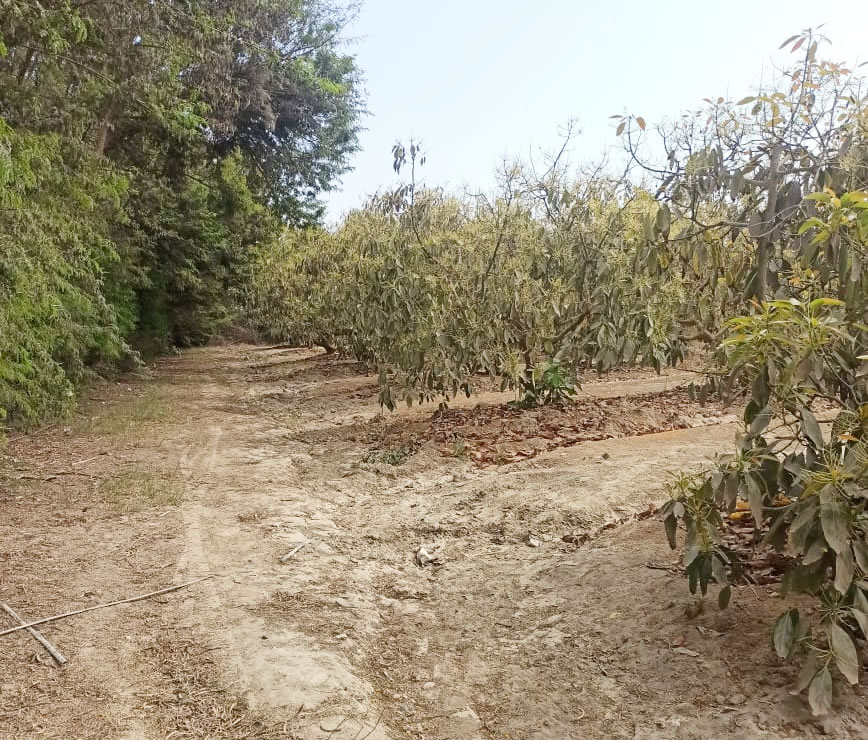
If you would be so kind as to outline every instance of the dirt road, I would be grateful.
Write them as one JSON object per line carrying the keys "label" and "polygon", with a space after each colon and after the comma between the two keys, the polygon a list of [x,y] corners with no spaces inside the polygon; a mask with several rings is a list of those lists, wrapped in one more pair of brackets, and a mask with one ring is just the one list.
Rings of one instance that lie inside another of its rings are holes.
{"label": "dirt road", "polygon": [[[866,689],[841,689],[836,717],[816,721],[787,689],[796,669],[780,665],[768,645],[768,629],[782,603],[765,589],[739,589],[726,613],[711,604],[694,620],[683,614],[689,595],[657,521],[635,518],[660,500],[668,471],[696,466],[728,445],[737,429],[728,416],[702,420],[691,428],[559,447],[518,463],[484,467],[426,444],[395,466],[372,453],[365,432],[380,425],[374,382],[351,363],[328,361],[310,351],[231,346],[194,351],[162,363],[151,380],[105,385],[71,424],[14,442],[0,475],[0,596],[31,619],[147,591],[213,573],[212,579],[157,599],[101,610],[45,626],[44,632],[71,660],[59,670],[25,632],[0,638],[0,737],[6,737],[387,739],[700,738],[867,737]],[[586,398],[660,392],[685,382],[686,373],[585,384]],[[432,409],[411,409],[389,419],[423,420]],[[420,546],[435,560],[422,568],[415,559]]]}

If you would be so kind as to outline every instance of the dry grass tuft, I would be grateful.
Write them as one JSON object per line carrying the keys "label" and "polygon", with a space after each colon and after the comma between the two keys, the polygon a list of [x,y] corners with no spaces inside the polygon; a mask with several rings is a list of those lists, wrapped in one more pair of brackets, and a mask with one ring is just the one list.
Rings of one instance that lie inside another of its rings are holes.
{"label": "dry grass tuft", "polygon": [[171,477],[146,470],[130,470],[102,480],[99,484],[99,492],[109,506],[119,512],[130,513],[142,511],[147,509],[179,505],[183,499],[183,487],[179,481]]}
{"label": "dry grass tuft", "polygon": [[269,512],[263,509],[257,509],[251,511],[240,513],[236,517],[239,522],[243,524],[252,524],[260,522],[268,518]]}
{"label": "dry grass tuft", "polygon": [[194,641],[163,638],[147,651],[158,669],[169,682],[168,690],[156,696],[151,694],[140,696],[145,702],[143,708],[153,717],[161,736],[167,738],[190,738],[214,740],[264,740],[275,738],[290,740],[298,737],[289,728],[290,720],[276,723],[270,719],[254,715],[245,702],[214,682],[212,676],[220,674],[211,657],[210,648]]}
{"label": "dry grass tuft", "polygon": [[76,435],[93,435],[125,439],[140,433],[143,424],[165,420],[168,414],[168,406],[157,388],[151,386],[141,395],[128,400],[112,402],[112,413],[98,413],[92,416],[78,416],[72,428]]}

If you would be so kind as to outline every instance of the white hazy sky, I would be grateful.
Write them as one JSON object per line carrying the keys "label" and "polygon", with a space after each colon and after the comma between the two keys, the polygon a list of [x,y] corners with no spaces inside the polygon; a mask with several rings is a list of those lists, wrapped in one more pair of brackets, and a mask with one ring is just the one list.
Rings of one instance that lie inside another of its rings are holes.
{"label": "white hazy sky", "polygon": [[360,147],[338,191],[326,195],[328,221],[334,222],[378,188],[395,184],[390,149],[397,139],[421,138],[428,158],[421,175],[427,185],[489,187],[497,164],[505,157],[557,147],[559,130],[570,119],[575,119],[582,133],[572,150],[574,160],[593,160],[616,143],[611,114],[628,112],[642,116],[650,123],[700,105],[703,97],[744,96],[776,62],[787,60],[777,48],[785,38],[820,23],[832,43],[822,55],[846,62],[863,62],[868,54],[868,2],[832,5],[811,0],[681,0],[594,2],[574,0],[366,0],[348,34],[356,39],[350,46],[365,77],[368,113]]}

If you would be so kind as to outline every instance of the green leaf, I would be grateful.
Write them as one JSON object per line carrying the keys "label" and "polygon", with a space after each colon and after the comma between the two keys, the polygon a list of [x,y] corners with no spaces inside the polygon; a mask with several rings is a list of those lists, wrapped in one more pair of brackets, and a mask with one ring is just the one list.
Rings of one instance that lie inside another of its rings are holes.
{"label": "green leaf", "polygon": [[753,102],[757,99],[756,98],[755,96],[747,96],[738,101],[737,105],[745,105],[749,103]]}
{"label": "green leaf", "polygon": [[815,193],[811,193],[805,196],[805,199],[815,201],[822,202],[827,204],[831,202],[831,196],[826,193],[820,192]]}
{"label": "green leaf", "polygon": [[820,672],[815,675],[810,684],[809,695],[809,702],[812,712],[816,716],[820,716],[828,713],[832,703],[832,681],[831,674],[826,666]]}
{"label": "green leaf", "polygon": [[698,543],[694,541],[695,542],[688,542],[683,558],[683,563],[685,567],[689,567],[696,559],[700,553],[700,548]]}
{"label": "green leaf", "polygon": [[809,546],[802,559],[802,563],[805,565],[809,565],[818,561],[824,557],[828,550],[824,539],[818,538]]}
{"label": "green leaf", "polygon": [[661,204],[657,212],[655,219],[655,225],[658,231],[663,235],[664,239],[668,239],[671,226],[671,212],[669,208],[666,204]]}
{"label": "green leaf", "polygon": [[797,609],[791,609],[781,614],[775,624],[773,635],[773,642],[775,650],[779,657],[784,658],[788,657],[792,649],[795,635],[795,628],[799,618]]}
{"label": "green leaf", "polygon": [[695,594],[697,589],[698,581],[698,570],[697,566],[694,562],[691,566],[687,567],[688,583],[689,590],[691,594]]}
{"label": "green leaf", "polygon": [[853,548],[856,560],[859,567],[863,574],[868,574],[868,543],[862,539],[856,539],[853,543]]}
{"label": "green leaf", "polygon": [[857,621],[864,637],[868,640],[868,613],[854,608],[850,610],[852,615]]}
{"label": "green leaf", "polygon": [[852,551],[850,547],[847,547],[838,553],[836,560],[834,585],[836,590],[843,595],[847,593],[851,585],[854,575],[855,565]]}
{"label": "green leaf", "polygon": [[859,660],[855,646],[849,634],[837,623],[832,623],[828,629],[830,647],[835,659],[836,664],[841,672],[852,685],[859,682]]}
{"label": "green leaf", "polygon": [[622,135],[625,129],[626,125],[626,121],[622,121],[618,126],[616,130],[616,136],[618,136]]}
{"label": "green leaf", "polygon": [[[868,616],[868,599],[860,588],[856,588],[853,603],[854,608]],[[866,633],[866,637],[868,637],[868,633]]]}
{"label": "green leaf", "polygon": [[730,603],[731,597],[731,585],[728,584],[719,591],[718,598],[718,605],[720,609],[726,609]]}
{"label": "green leaf", "polygon": [[768,426],[772,417],[772,413],[770,407],[766,406],[755,415],[750,425],[749,434],[751,437],[755,437],[762,433]]}
{"label": "green leaf", "polygon": [[811,652],[805,662],[800,672],[795,685],[793,693],[801,693],[809,685],[816,674],[816,667],[817,661],[815,652]]}
{"label": "green leaf", "polygon": [[803,432],[811,442],[816,450],[822,449],[824,443],[823,436],[818,422],[813,414],[807,408],[803,408],[801,412],[802,422],[801,426]]}
{"label": "green leaf", "polygon": [[757,527],[760,528],[763,522],[763,493],[753,474],[746,475],[747,492],[747,496],[751,509],[752,514]]}
{"label": "green leaf", "polygon": [[664,525],[668,541],[671,549],[676,549],[677,545],[676,537],[677,529],[677,518],[673,515],[669,515],[664,521]]}
{"label": "green leaf", "polygon": [[850,548],[849,537],[849,511],[846,505],[840,498],[835,490],[830,484],[820,490],[820,518],[824,537],[831,547],[838,553]]}
{"label": "green leaf", "polygon": [[808,548],[808,539],[814,527],[817,514],[818,504],[818,496],[811,496],[806,499],[798,502],[797,507],[798,513],[790,526],[790,539],[795,549],[800,552],[806,552]]}
{"label": "green leaf", "polygon": [[820,307],[845,307],[846,303],[843,301],[838,299],[827,297],[822,297],[811,300],[808,304],[809,309],[814,310]]}
{"label": "green leaf", "polygon": [[814,216],[804,221],[798,230],[798,235],[802,235],[807,231],[813,228],[818,228],[824,226],[824,222]]}

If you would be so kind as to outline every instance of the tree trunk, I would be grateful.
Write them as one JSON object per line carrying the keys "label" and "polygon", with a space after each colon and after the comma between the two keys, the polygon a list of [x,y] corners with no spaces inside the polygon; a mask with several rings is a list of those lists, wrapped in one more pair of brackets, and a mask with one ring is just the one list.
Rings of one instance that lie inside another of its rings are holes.
{"label": "tree trunk", "polygon": [[771,151],[767,184],[768,200],[762,219],[762,233],[758,239],[756,259],[757,259],[757,275],[755,283],[755,297],[762,302],[768,298],[768,275],[771,252],[775,235],[775,223],[777,215],[777,205],[779,189],[778,180],[781,151],[779,145],[774,145]]}
{"label": "tree trunk", "polygon": [[36,53],[36,49],[29,49],[17,75],[17,82],[19,86],[22,85],[27,76]]}
{"label": "tree trunk", "polygon": [[112,95],[98,126],[97,133],[97,137],[95,147],[98,154],[103,155],[108,145],[110,132],[113,128],[113,119],[117,109],[116,97]]}

